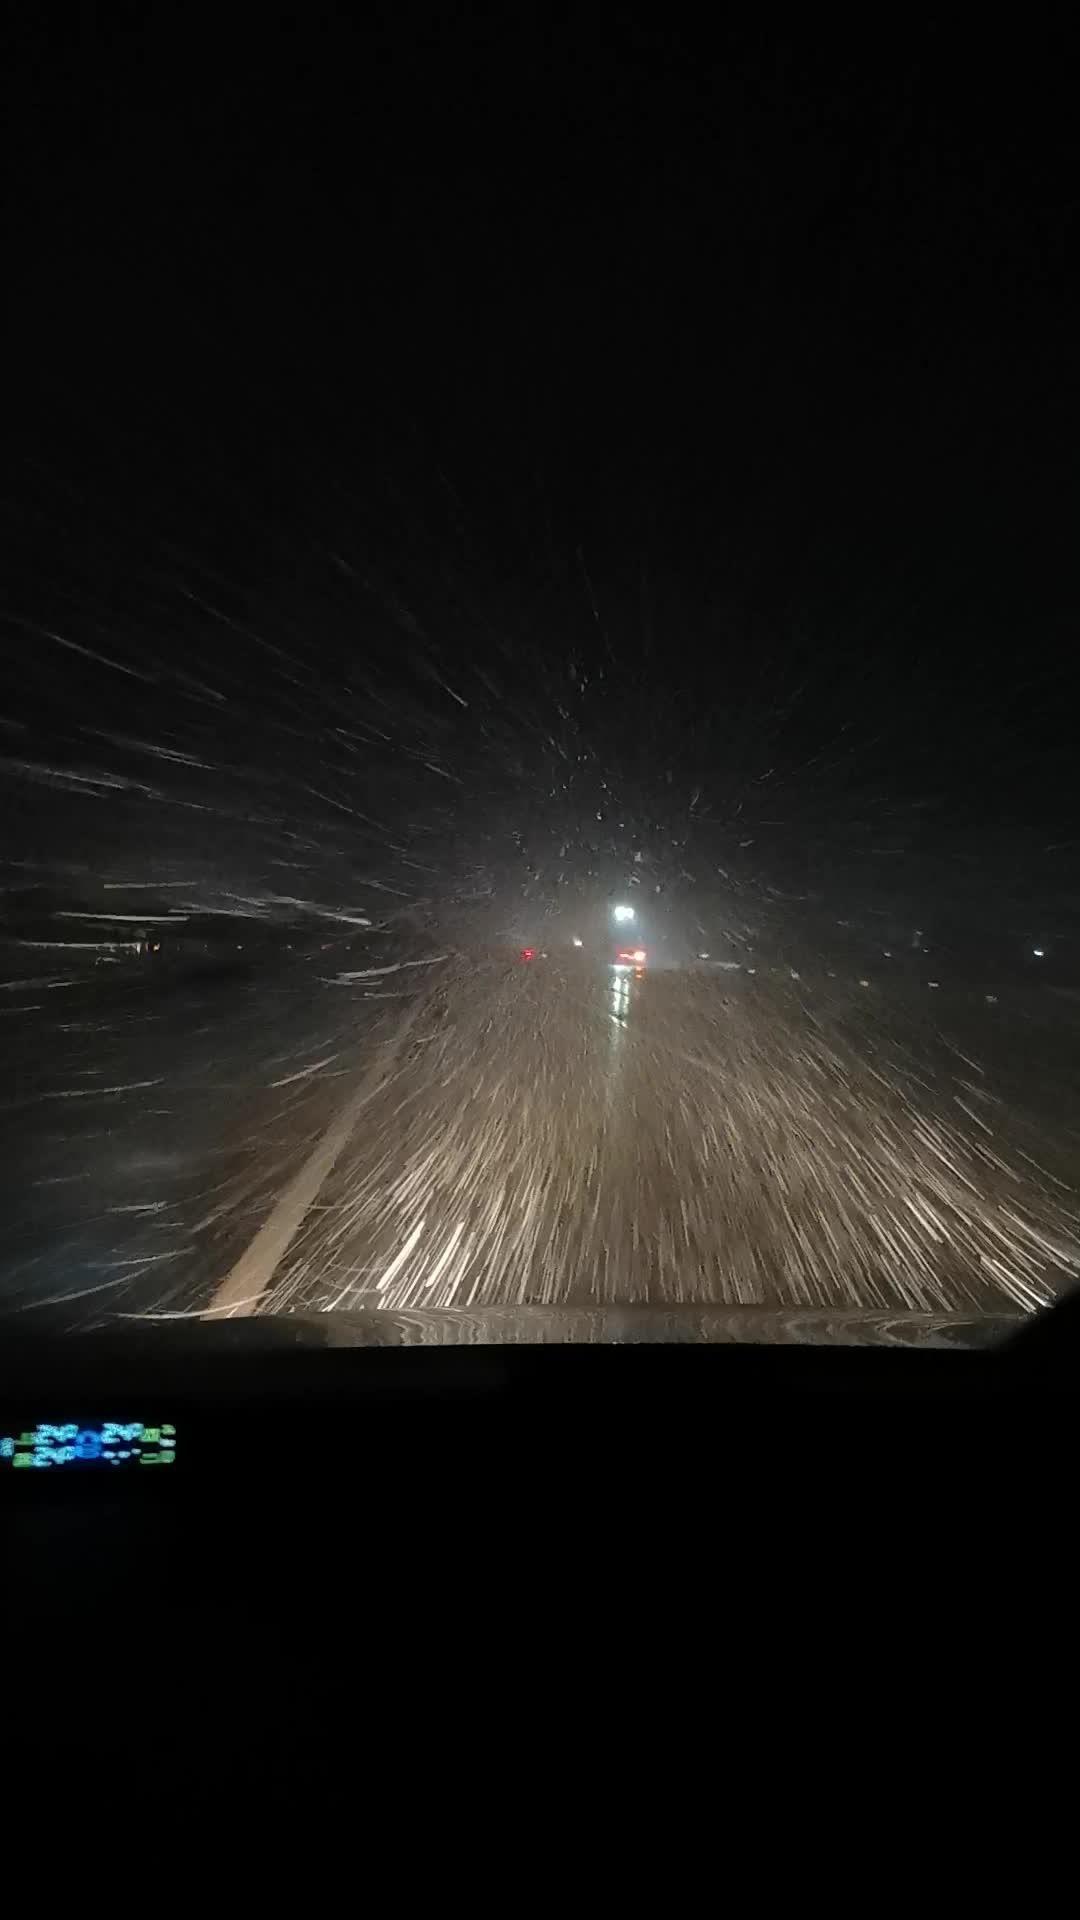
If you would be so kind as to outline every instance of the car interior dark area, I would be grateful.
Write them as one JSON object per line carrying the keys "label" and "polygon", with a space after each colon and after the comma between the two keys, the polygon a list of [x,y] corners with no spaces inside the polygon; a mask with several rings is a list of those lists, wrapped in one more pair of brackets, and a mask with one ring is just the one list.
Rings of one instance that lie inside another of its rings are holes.
{"label": "car interior dark area", "polygon": [[[27,1763],[54,1764],[57,1726],[86,1731],[98,1764],[124,1780],[143,1751],[168,1753],[150,1800],[197,1813],[211,1805],[261,1822],[275,1805],[292,1819],[317,1780],[320,1811],[374,1793],[422,1754],[427,1775],[500,1756],[508,1766],[537,1765],[578,1727],[594,1749],[678,1751],[713,1714],[745,1765],[749,1741],[819,1737],[817,1715],[869,1717],[865,1736],[895,1748],[908,1724],[920,1756],[936,1694],[974,1699],[969,1729],[1000,1710],[1004,1687],[1021,1689],[1035,1654],[1066,1657],[1054,1620],[1035,1646],[1027,1623],[1034,1594],[1068,1591],[1080,1302],[1066,1301],[1022,1333],[981,1351],[724,1344],[526,1345],[330,1349],[279,1323],[192,1330],[187,1340],[8,1340],[0,1367],[0,1534],[20,1631],[8,1694],[7,1734]],[[884,1707],[882,1665],[915,1682],[903,1705]],[[607,1790],[586,1771],[582,1791]]]}
{"label": "car interior dark area", "polygon": [[458,1589],[527,1564],[551,1584],[590,1576],[603,1586],[631,1563],[678,1579],[707,1553],[715,1525],[730,1551],[764,1543],[769,1556],[793,1551],[800,1538],[846,1557],[876,1534],[926,1557],[982,1539],[988,1513],[997,1547],[1029,1530],[1075,1452],[1075,1376],[1080,1348],[1080,1299],[1067,1299],[1023,1330],[978,1350],[909,1350],[821,1344],[517,1344],[383,1348],[327,1344],[322,1326],[260,1321],[184,1329],[168,1341],[106,1334],[76,1340],[7,1339],[0,1360],[0,1512],[13,1563],[38,1609],[64,1611],[74,1590],[107,1612],[131,1584],[167,1573],[175,1597],[226,1580],[233,1599],[247,1591],[329,1596],[356,1553],[377,1560],[390,1586],[444,1577],[449,1557]]}

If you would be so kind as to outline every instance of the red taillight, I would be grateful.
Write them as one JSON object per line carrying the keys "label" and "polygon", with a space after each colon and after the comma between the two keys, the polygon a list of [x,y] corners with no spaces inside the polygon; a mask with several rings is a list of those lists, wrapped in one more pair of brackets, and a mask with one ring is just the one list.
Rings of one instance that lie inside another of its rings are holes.
{"label": "red taillight", "polygon": [[534,956],[534,950],[530,948],[521,949],[521,961],[526,962],[531,961]]}

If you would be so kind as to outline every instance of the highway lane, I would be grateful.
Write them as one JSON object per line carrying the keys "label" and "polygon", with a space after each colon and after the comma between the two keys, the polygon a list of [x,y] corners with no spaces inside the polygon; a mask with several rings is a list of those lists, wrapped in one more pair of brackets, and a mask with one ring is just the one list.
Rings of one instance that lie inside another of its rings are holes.
{"label": "highway lane", "polygon": [[274,1313],[629,1306],[1022,1315],[1049,1301],[1080,1272],[1076,1200],[1035,1117],[1003,1101],[985,1067],[920,1015],[840,986],[672,973],[649,976],[540,964],[457,970],[342,1144],[307,1215],[271,1276],[258,1310]]}
{"label": "highway lane", "polygon": [[507,1313],[530,1308],[724,1313],[810,1326],[816,1316],[1020,1316],[1049,1301],[1080,1274],[1075,1078],[1080,1042],[1059,1007],[986,1009],[981,993],[920,995],[812,974],[615,973],[593,963],[450,957],[383,973],[363,953],[229,978],[185,981],[143,993],[31,985],[16,1073],[6,1098],[8,1228],[0,1274],[0,1305],[22,1321],[89,1328],[122,1320],[246,1314]]}

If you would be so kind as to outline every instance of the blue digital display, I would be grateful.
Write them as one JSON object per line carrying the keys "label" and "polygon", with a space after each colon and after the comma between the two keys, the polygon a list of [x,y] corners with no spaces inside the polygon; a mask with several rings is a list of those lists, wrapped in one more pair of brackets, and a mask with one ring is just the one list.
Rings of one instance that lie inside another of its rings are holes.
{"label": "blue digital display", "polygon": [[176,1463],[176,1428],[174,1424],[145,1425],[141,1422],[90,1421],[61,1424],[39,1423],[16,1434],[0,1436],[0,1468],[33,1469],[104,1467],[155,1467]]}

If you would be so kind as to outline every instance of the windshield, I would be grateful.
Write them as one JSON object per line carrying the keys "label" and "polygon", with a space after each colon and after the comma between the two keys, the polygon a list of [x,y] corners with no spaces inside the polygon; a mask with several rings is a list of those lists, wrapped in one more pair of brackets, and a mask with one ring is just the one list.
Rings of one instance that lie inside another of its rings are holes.
{"label": "windshield", "polygon": [[1069,1289],[1080,1267],[1076,1082],[1080,1061],[1071,488],[1063,466],[1075,440],[1063,182],[1045,76],[1007,75],[1030,135],[1005,141],[992,74],[971,74],[972,47],[872,57],[761,32],[694,46],[654,29],[563,46],[516,21],[481,44],[350,31],[229,51],[158,45],[151,26],[44,56],[31,31],[11,69],[19,196],[10,283],[19,320],[3,489],[0,1015],[6,1058],[0,1312],[44,1331],[290,1317],[350,1340],[992,1340]]}

